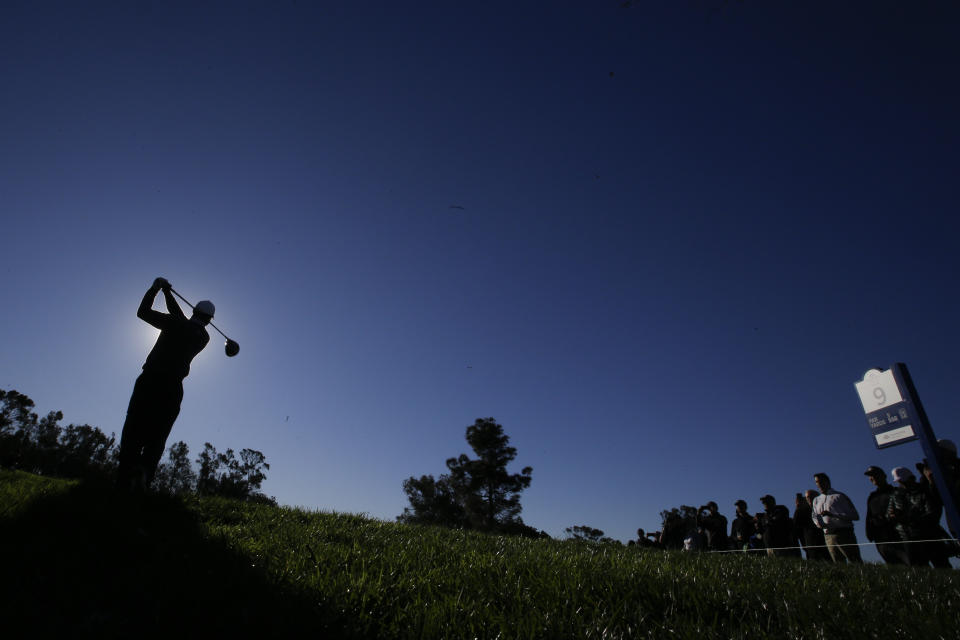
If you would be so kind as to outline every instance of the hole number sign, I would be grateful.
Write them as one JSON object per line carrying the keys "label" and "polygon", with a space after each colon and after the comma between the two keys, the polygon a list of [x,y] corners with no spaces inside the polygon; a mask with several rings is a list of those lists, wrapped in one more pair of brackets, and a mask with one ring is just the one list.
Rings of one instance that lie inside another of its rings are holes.
{"label": "hole number sign", "polygon": [[875,411],[881,410],[897,403],[903,402],[903,398],[891,370],[882,371],[875,369],[866,372],[863,381],[854,383],[863,406],[865,413],[869,414]]}

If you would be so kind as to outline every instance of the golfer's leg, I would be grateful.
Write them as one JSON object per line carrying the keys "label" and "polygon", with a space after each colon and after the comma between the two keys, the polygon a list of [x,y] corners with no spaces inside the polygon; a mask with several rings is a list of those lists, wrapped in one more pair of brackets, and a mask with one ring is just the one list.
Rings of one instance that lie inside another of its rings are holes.
{"label": "golfer's leg", "polygon": [[146,432],[145,417],[149,411],[149,395],[147,387],[141,376],[136,382],[128,407],[126,419],[122,430],[118,462],[118,474],[117,485],[122,488],[129,488],[133,478],[139,474],[142,463],[141,457],[144,444],[144,436]]}
{"label": "golfer's leg", "polygon": [[132,479],[136,474],[140,466],[140,455],[143,445],[141,437],[142,430],[135,420],[128,415],[123,428],[118,459],[118,472],[117,485],[121,488],[129,488]]}
{"label": "golfer's leg", "polygon": [[144,444],[143,458],[146,486],[150,485],[154,477],[164,451],[167,439],[179,414],[183,393],[182,386],[177,382],[164,388],[161,403],[156,407],[154,418],[151,422],[148,436]]}
{"label": "golfer's leg", "polygon": [[145,474],[145,480],[146,486],[150,486],[165,449],[165,444],[174,423],[176,416],[173,418],[162,422],[157,422],[151,425],[150,434],[145,443],[144,442],[142,461]]}

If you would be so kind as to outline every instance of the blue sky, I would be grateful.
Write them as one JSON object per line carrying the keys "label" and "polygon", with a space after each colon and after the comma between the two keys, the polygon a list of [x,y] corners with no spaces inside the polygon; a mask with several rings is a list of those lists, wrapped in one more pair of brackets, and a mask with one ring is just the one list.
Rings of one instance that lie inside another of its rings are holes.
{"label": "blue sky", "polygon": [[239,357],[227,360],[217,339],[195,361],[171,441],[262,450],[272,467],[264,489],[282,503],[393,518],[404,510],[403,479],[444,470],[444,460],[467,450],[464,431],[477,417],[495,417],[534,473],[522,502],[525,522],[559,537],[566,526],[588,524],[626,541],[638,527],[657,529],[661,509],[716,500],[729,518],[738,497],[759,510],[759,496],[770,493],[789,506],[822,470],[865,511],[867,465],[911,466],[923,456],[918,444],[875,450],[853,384],[869,368],[907,362],[938,435],[956,439],[958,223],[958,10],[948,2],[892,3],[632,3],[548,3],[95,3],[6,3],[1,22],[0,203],[3,213],[0,387],[17,389],[70,421],[120,432],[132,384],[156,334],[134,314],[153,277],[163,276],[192,301],[207,297],[217,304],[216,324],[242,345]]}

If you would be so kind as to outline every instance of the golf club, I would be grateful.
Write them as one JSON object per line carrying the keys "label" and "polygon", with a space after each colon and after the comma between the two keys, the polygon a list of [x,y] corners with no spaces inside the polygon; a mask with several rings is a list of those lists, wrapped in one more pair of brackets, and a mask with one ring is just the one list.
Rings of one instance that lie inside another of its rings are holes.
{"label": "golf club", "polygon": [[[232,357],[237,355],[239,351],[239,344],[228,337],[211,321],[209,324],[211,326],[225,338],[225,352],[228,357]],[[194,305],[189,302],[180,294],[171,287],[170,286],[170,291],[178,297],[192,309],[194,308]]]}

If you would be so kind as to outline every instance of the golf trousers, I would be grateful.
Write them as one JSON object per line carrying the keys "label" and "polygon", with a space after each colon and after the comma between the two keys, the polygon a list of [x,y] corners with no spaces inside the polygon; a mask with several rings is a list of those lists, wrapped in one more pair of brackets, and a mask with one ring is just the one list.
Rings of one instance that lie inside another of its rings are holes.
{"label": "golf trousers", "polygon": [[182,380],[175,377],[162,376],[145,371],[138,377],[130,400],[121,438],[119,457],[118,484],[126,488],[141,477],[145,487],[150,485],[165,448],[166,440],[179,413],[183,394]]}
{"label": "golf trousers", "polygon": [[852,527],[846,528],[834,529],[833,531],[824,533],[824,537],[826,546],[831,558],[835,562],[845,562],[858,563],[862,562],[860,551],[854,531]]}

